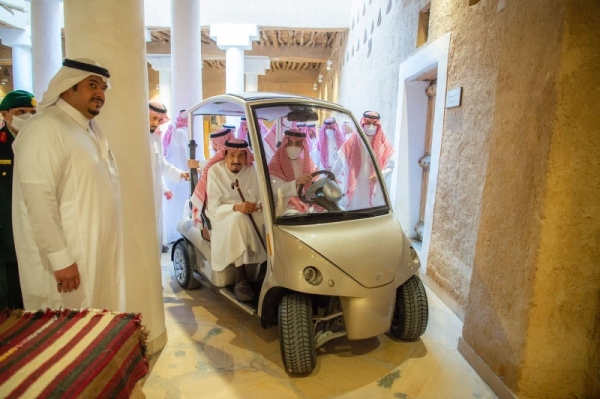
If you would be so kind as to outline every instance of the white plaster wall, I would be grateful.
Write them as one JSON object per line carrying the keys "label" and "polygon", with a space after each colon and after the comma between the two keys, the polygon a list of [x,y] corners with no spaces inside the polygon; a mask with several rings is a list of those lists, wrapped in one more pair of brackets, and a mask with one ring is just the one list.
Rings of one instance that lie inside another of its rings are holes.
{"label": "white plaster wall", "polygon": [[[349,13],[348,0],[304,0],[300,1],[292,0],[223,0],[219,1],[200,1],[200,22],[203,27],[215,23],[253,23],[260,26],[281,27],[326,28],[348,28]],[[170,19],[171,15],[169,7],[170,0],[145,0],[145,25],[166,27],[171,25]]]}
{"label": "white plaster wall", "polygon": [[[375,110],[382,115],[381,124],[391,142],[396,121],[396,105],[398,85],[398,70],[400,62],[416,51],[416,46],[408,33],[414,31],[415,38],[417,27],[414,12],[406,12],[405,7],[398,0],[352,0],[350,13],[349,30],[344,41],[339,47],[337,60],[333,70],[341,69],[339,87],[339,102],[350,109],[358,118],[366,110]],[[427,3],[423,0],[414,0],[410,3]],[[371,49],[369,54],[369,44]]]}

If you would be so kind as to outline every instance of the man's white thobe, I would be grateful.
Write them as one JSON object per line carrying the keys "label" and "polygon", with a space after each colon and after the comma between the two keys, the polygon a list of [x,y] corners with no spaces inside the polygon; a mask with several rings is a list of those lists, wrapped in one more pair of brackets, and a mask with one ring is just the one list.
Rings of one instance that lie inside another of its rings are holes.
{"label": "man's white thobe", "polygon": [[[14,232],[25,310],[69,308],[92,308],[125,311],[124,274],[122,262],[122,225],[118,171],[106,139],[95,122],[90,122],[85,116],[61,99],[34,117],[18,135],[13,147],[15,154],[15,176],[13,184],[13,214]],[[54,272],[68,267],[77,262],[81,283],[78,289],[69,293],[58,293]]]}
{"label": "man's white thobe", "polygon": [[[213,270],[222,271],[230,264],[239,265],[260,263],[266,260],[266,254],[248,215],[233,210],[233,205],[242,202],[237,189],[232,189],[231,185],[237,178],[241,190],[246,201],[259,202],[259,189],[257,173],[254,167],[245,165],[241,171],[236,174],[229,171],[224,160],[215,164],[208,170],[207,195],[208,202],[207,213],[212,225],[211,238],[211,265]],[[262,235],[263,219],[262,211],[251,213]]]}
{"label": "man's white thobe", "polygon": [[[339,204],[343,208],[349,210],[364,209],[384,205],[383,192],[381,185],[377,182],[373,189],[373,193],[371,193],[370,180],[374,172],[366,146],[360,143],[361,161],[359,172],[356,178],[356,186],[351,200],[348,195],[348,187],[349,161],[340,149],[336,161],[331,170],[334,174],[343,193],[345,193]],[[391,158],[383,171],[391,170],[393,164]],[[372,137],[368,136],[369,142],[372,142]],[[383,172],[385,178],[386,174]]]}
{"label": "man's white thobe", "polygon": [[181,174],[183,171],[177,168],[166,161],[162,151],[162,139],[160,135],[155,133],[150,133],[151,138],[150,142],[151,146],[153,177],[155,201],[155,209],[157,225],[157,234],[159,246],[159,256],[162,249],[163,239],[162,212],[162,198],[164,197],[164,193],[169,190],[164,180],[165,175],[170,181],[179,182],[181,179]]}
{"label": "man's white thobe", "polygon": [[[384,205],[383,195],[383,191],[380,184],[376,183],[371,194],[371,178],[375,172],[371,165],[370,157],[366,147],[361,142],[360,147],[361,161],[360,168],[356,177],[356,187],[351,199],[348,195],[348,175],[350,171],[349,159],[347,159],[345,154],[340,150],[336,161],[331,170],[335,176],[342,191],[345,194],[340,201],[340,206],[347,210],[371,208],[377,206]],[[390,168],[391,159],[385,167]],[[372,137],[366,137],[371,141]]]}
{"label": "man's white thobe", "polygon": [[[182,179],[175,181],[166,181],[167,188],[172,191],[173,195],[172,200],[168,200],[162,195],[163,217],[163,243],[171,243],[182,237],[176,229],[184,214],[184,205],[189,198],[191,193],[190,182]],[[176,128],[174,126],[170,144],[166,150],[165,160],[167,164],[170,164],[181,171],[187,170],[188,148],[188,137],[187,128],[184,127]],[[189,213],[189,207],[186,212]]]}
{"label": "man's white thobe", "polygon": [[277,176],[271,174],[270,178],[273,192],[275,197],[276,211],[276,216],[281,216],[284,214],[296,213],[299,211],[289,204],[289,200],[298,196],[296,181],[295,180],[302,176],[304,160],[299,157],[294,160],[290,160],[290,162],[294,171],[294,180],[288,182]]}
{"label": "man's white thobe", "polygon": [[[335,130],[334,133],[330,135],[327,135],[327,161],[326,159],[327,164],[323,163],[319,154],[319,169],[324,170],[330,170],[331,168],[337,160],[338,156],[338,148],[335,134]],[[320,151],[320,149],[317,150]],[[328,133],[323,133],[326,134]]]}

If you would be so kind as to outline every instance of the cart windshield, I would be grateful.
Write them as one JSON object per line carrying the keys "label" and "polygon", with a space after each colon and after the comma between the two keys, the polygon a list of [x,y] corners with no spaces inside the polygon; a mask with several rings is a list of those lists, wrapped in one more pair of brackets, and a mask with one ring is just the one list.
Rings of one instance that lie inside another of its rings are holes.
{"label": "cart windshield", "polygon": [[389,212],[383,189],[384,183],[367,146],[372,145],[384,177],[391,161],[392,150],[388,140],[378,141],[377,129],[372,135],[369,129],[366,140],[358,133],[359,128],[350,114],[331,109],[306,105],[277,105],[253,107],[256,132],[261,138],[260,148],[253,144],[255,152],[261,150],[264,155],[266,173],[277,223],[284,224],[319,223],[375,216]]}

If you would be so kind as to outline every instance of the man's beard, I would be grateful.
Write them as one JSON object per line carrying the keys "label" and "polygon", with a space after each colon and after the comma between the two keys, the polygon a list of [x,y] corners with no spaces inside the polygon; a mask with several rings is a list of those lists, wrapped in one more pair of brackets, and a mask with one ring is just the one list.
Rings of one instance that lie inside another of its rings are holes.
{"label": "man's beard", "polygon": [[86,110],[92,115],[96,116],[99,115],[100,111],[99,110],[91,109]]}
{"label": "man's beard", "polygon": [[152,128],[151,126],[150,131],[150,133],[154,133],[156,129],[157,128]]}

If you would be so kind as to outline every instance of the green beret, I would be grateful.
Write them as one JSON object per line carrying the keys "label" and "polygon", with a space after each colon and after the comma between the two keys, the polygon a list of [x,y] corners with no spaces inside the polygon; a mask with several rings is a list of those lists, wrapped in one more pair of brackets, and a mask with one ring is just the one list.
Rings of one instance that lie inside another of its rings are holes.
{"label": "green beret", "polygon": [[23,90],[16,90],[7,94],[4,98],[0,104],[0,111],[6,111],[15,108],[26,108],[37,107],[37,102],[33,94]]}

